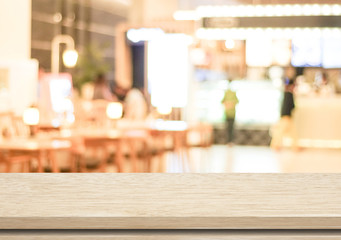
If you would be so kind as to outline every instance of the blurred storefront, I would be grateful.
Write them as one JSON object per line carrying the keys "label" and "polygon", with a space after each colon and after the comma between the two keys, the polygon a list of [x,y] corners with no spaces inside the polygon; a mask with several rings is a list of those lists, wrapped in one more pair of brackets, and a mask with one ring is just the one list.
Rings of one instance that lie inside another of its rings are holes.
{"label": "blurred storefront", "polygon": [[[214,125],[216,143],[225,143],[226,134],[223,111],[221,100],[227,87],[226,80],[233,79],[232,88],[236,91],[240,101],[237,107],[236,120],[236,143],[248,145],[269,145],[271,138],[272,127],[278,122],[280,116],[285,68],[292,66],[296,68],[298,78],[297,85],[296,111],[295,120],[302,146],[322,146],[320,139],[314,133],[314,128],[310,128],[311,135],[304,134],[306,128],[305,121],[308,125],[313,122],[309,117],[302,119],[310,98],[318,102],[325,102],[324,98],[328,97],[331,105],[338,102],[336,95],[340,90],[340,72],[341,62],[338,57],[340,53],[341,33],[338,21],[340,13],[340,6],[334,2],[319,4],[312,2],[304,5],[284,3],[272,5],[250,5],[200,6],[193,10],[177,11],[174,17],[181,23],[196,22],[193,26],[192,42],[182,54],[188,55],[188,69],[184,76],[188,76],[188,104],[184,109],[183,119],[190,121],[203,121]],[[332,92],[324,94],[319,90],[322,74],[327,75],[329,84],[332,88]],[[172,65],[162,63],[168,63],[166,55],[158,55],[160,66],[167,66],[162,70],[165,76],[172,71]],[[177,83],[174,79],[168,81],[173,83],[174,89],[186,89],[186,82]],[[310,105],[310,111],[318,113],[319,109]],[[173,27],[174,32],[182,32],[180,27]],[[321,125],[335,126],[336,125],[321,121]],[[146,55],[146,62],[150,58],[149,51]],[[169,29],[163,28],[164,32],[169,34]],[[172,90],[172,94],[176,96],[176,90]],[[336,139],[330,135],[326,139]],[[161,26],[154,21],[155,26]],[[164,47],[169,47],[168,42]]]}
{"label": "blurred storefront", "polygon": [[[314,115],[325,115],[334,114],[339,103],[338,94],[341,89],[341,62],[339,57],[341,53],[341,5],[336,1],[304,1],[299,4],[288,1],[277,1],[275,5],[270,1],[258,1],[258,5],[250,1],[197,1],[173,0],[162,3],[156,0],[132,1],[125,0],[107,1],[53,1],[31,0],[21,9],[22,13],[14,22],[23,23],[21,32],[16,27],[0,45],[1,63],[12,55],[19,52],[26,56],[14,56],[17,61],[24,59],[30,67],[27,83],[30,87],[24,105],[37,100],[31,97],[37,95],[38,83],[38,69],[51,72],[51,42],[56,35],[66,34],[74,38],[76,50],[80,53],[79,65],[74,69],[67,68],[60,63],[59,71],[71,73],[75,90],[83,86],[84,81],[91,82],[95,77],[94,72],[89,73],[86,79],[78,73],[82,62],[86,69],[105,69],[111,90],[118,86],[126,91],[133,87],[141,89],[145,96],[151,111],[156,112],[158,108],[172,108],[172,114],[165,114],[170,119],[210,123],[214,128],[214,143],[226,143],[224,112],[221,100],[227,87],[227,79],[233,79],[231,87],[237,94],[239,101],[236,110],[236,144],[247,145],[268,145],[271,139],[272,127],[279,121],[282,97],[284,69],[289,66],[294,66],[301,77],[297,80],[296,119],[298,133],[303,140],[303,145],[319,145],[319,140],[332,140],[335,145],[340,138],[335,131],[327,130],[322,134],[313,132],[317,125],[335,127],[337,120],[333,122]],[[95,64],[88,65],[90,57],[85,56],[86,49],[92,45],[97,45],[94,50],[102,61],[100,67]],[[18,75],[7,78],[8,73],[0,65],[0,89],[9,84],[4,79],[10,79],[11,84],[24,77]],[[331,91],[322,90],[322,74],[327,76]],[[15,3],[3,3],[3,9],[14,9]],[[3,14],[1,19],[5,21],[14,21],[12,16]],[[18,106],[20,113],[26,106]],[[9,32],[4,26],[0,31]],[[61,45],[60,54],[66,48]],[[18,43],[18,39],[28,39]],[[312,119],[319,119],[316,123]],[[316,140],[313,144],[310,139]],[[19,51],[7,51],[13,49]]]}

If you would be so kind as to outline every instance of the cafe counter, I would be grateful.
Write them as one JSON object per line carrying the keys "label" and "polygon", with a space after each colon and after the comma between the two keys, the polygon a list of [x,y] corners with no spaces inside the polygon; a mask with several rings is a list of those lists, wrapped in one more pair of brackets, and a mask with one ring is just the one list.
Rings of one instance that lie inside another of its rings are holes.
{"label": "cafe counter", "polygon": [[341,128],[339,127],[341,122],[341,96],[323,97],[319,97],[313,96],[311,97],[296,97],[295,102],[296,106],[294,114],[294,118],[297,134],[300,144],[304,144],[310,146],[315,146],[327,144],[328,146],[340,144],[341,140]]}

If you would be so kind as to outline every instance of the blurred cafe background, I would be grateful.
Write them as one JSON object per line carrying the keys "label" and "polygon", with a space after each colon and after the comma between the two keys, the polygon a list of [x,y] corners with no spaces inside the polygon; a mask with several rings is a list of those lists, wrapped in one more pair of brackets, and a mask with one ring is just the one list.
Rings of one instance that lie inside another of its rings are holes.
{"label": "blurred cafe background", "polygon": [[201,173],[248,172],[341,172],[341,4],[338,0],[108,0],[0,0],[0,172],[197,172]]}

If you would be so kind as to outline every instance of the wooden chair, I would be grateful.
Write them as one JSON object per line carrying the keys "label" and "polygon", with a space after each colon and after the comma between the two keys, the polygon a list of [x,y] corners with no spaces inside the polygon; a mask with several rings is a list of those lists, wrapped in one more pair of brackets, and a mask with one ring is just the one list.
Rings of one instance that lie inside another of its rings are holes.
{"label": "wooden chair", "polygon": [[5,140],[3,139],[10,138],[13,134],[14,136],[14,127],[13,122],[14,114],[11,112],[2,112],[4,113],[0,113],[0,140]]}
{"label": "wooden chair", "polygon": [[[0,113],[0,141],[4,141],[8,140],[12,138],[23,136],[29,134],[29,130],[27,126],[22,122],[21,118],[17,117],[11,112],[6,112],[4,113]],[[11,172],[13,165],[17,164],[21,164],[21,172],[30,171],[30,167],[32,156],[28,154],[25,154],[21,152],[17,152],[6,150],[0,151],[0,162],[4,163],[6,167],[5,170],[7,172]]]}
{"label": "wooden chair", "polygon": [[[126,156],[128,157],[131,163],[131,172],[150,172],[151,166],[152,149],[149,141],[151,137],[149,131],[145,129],[131,128],[133,129],[125,129],[123,135],[123,143],[128,149]],[[143,168],[140,167],[139,161],[142,162]]]}
{"label": "wooden chair", "polygon": [[[88,138],[76,137],[71,139],[72,145],[71,152],[73,161],[72,162],[72,167],[73,171],[87,172],[96,171],[105,172],[107,160],[109,156],[109,151],[108,153],[107,147],[103,139],[94,139]],[[88,101],[80,100],[75,105],[75,112],[76,124],[78,128],[86,129],[97,128],[101,128],[105,127],[106,121],[106,109],[108,101],[100,99]],[[98,164],[92,164],[87,161],[89,158],[96,159]]]}
{"label": "wooden chair", "polygon": [[[107,162],[109,158],[109,153],[107,144],[105,140],[103,139],[85,139],[87,138],[83,139],[83,143],[84,151],[79,155],[80,157],[80,162],[79,160],[81,172],[98,171],[102,172],[106,172],[107,164]],[[87,161],[87,157],[90,157],[89,156],[93,159],[95,159],[96,164],[92,166]]]}

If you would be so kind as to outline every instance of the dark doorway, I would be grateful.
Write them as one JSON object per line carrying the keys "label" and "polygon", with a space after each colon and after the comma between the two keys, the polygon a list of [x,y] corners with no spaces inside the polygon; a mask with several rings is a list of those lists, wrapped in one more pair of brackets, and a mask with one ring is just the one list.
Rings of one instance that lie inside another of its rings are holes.
{"label": "dark doorway", "polygon": [[131,45],[132,59],[133,82],[133,88],[144,89],[145,85],[144,83],[145,69],[145,46],[144,42],[138,42],[140,43],[135,43]]}

